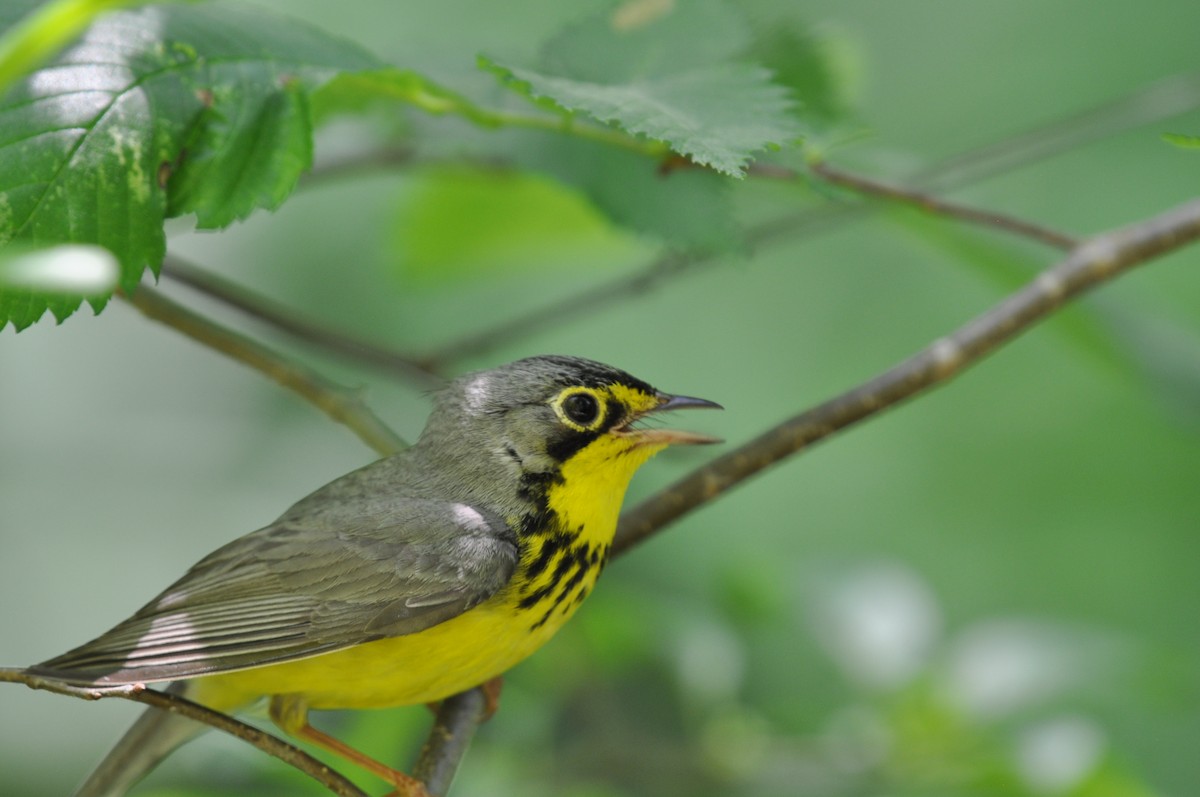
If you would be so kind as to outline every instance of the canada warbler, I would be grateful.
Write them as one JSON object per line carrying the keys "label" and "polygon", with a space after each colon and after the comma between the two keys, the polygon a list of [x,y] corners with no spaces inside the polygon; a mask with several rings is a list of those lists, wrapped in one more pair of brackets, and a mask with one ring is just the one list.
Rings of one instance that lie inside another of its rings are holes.
{"label": "canada warbler", "polygon": [[[402,793],[421,794],[420,784],[309,726],[308,709],[383,707],[432,702],[495,678],[544,644],[587,597],[607,559],[626,487],[637,467],[669,445],[717,442],[699,434],[635,425],[638,420],[660,410],[719,406],[706,400],[668,395],[616,368],[580,358],[543,355],[460,377],[441,392],[419,441],[409,449],[341,477],[296,503],[276,521],[213,552],[131,617],[91,642],[29,669],[38,675],[85,686],[175,681],[177,692],[220,711],[234,711],[267,696],[272,719],[286,732],[330,749],[391,782]],[[206,726],[150,708],[75,794],[120,795],[170,752]]]}

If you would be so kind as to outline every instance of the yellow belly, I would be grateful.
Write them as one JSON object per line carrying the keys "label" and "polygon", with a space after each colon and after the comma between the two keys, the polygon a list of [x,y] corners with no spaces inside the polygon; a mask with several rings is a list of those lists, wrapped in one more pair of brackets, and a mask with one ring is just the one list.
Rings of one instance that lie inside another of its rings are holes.
{"label": "yellow belly", "polygon": [[[231,710],[250,703],[265,695],[300,694],[308,706],[316,709],[385,707],[433,702],[482,683],[508,670],[546,643],[576,610],[578,603],[571,601],[556,609],[545,623],[535,629],[530,626],[543,616],[547,607],[540,605],[521,611],[505,597],[499,596],[452,619],[415,634],[374,641],[309,658],[194,679],[188,692],[195,700],[218,709]],[[594,572],[585,581],[589,588],[597,576]]]}

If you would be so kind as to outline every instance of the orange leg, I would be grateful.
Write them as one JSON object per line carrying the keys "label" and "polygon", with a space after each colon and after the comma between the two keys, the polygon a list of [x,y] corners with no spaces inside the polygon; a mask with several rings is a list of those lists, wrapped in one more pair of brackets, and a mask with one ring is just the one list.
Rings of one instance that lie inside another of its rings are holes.
{"label": "orange leg", "polygon": [[274,723],[288,734],[315,744],[356,765],[395,787],[393,794],[399,797],[429,797],[427,790],[421,782],[374,759],[310,725],[307,718],[308,709],[301,698],[295,695],[277,695],[271,698],[269,713]]}
{"label": "orange leg", "polygon": [[503,676],[497,676],[481,684],[480,687],[484,694],[486,700],[483,721],[489,721],[498,709],[500,697],[503,685]]}

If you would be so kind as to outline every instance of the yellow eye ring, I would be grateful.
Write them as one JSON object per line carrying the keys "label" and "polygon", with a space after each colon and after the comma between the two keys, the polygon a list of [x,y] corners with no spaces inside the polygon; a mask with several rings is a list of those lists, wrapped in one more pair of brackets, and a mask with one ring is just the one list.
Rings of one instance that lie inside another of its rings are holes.
{"label": "yellow eye ring", "polygon": [[607,414],[607,407],[602,394],[594,389],[575,387],[564,390],[553,400],[552,405],[559,419],[567,426],[575,431],[584,432],[595,431],[603,424]]}

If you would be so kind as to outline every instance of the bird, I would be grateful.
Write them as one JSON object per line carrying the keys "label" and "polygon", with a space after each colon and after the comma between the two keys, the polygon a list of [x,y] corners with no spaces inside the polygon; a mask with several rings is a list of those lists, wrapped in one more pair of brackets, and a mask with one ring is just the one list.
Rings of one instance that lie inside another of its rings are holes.
{"label": "bird", "polygon": [[[310,725],[309,711],[429,704],[495,679],[546,643],[573,614],[591,591],[610,554],[624,494],[637,468],[667,446],[721,442],[714,437],[639,423],[652,414],[679,409],[721,407],[705,399],[668,394],[618,368],[574,356],[543,355],[460,376],[443,386],[415,445],[342,476],[297,502],[272,523],[216,549],[129,618],[90,642],[26,669],[32,675],[72,685],[97,687],[171,682],[170,690],[218,711],[234,713],[266,699],[270,718],[283,732],[329,750],[387,781],[401,795],[424,795],[422,784]],[[150,707],[77,790],[76,797],[118,797],[206,725]]]}

